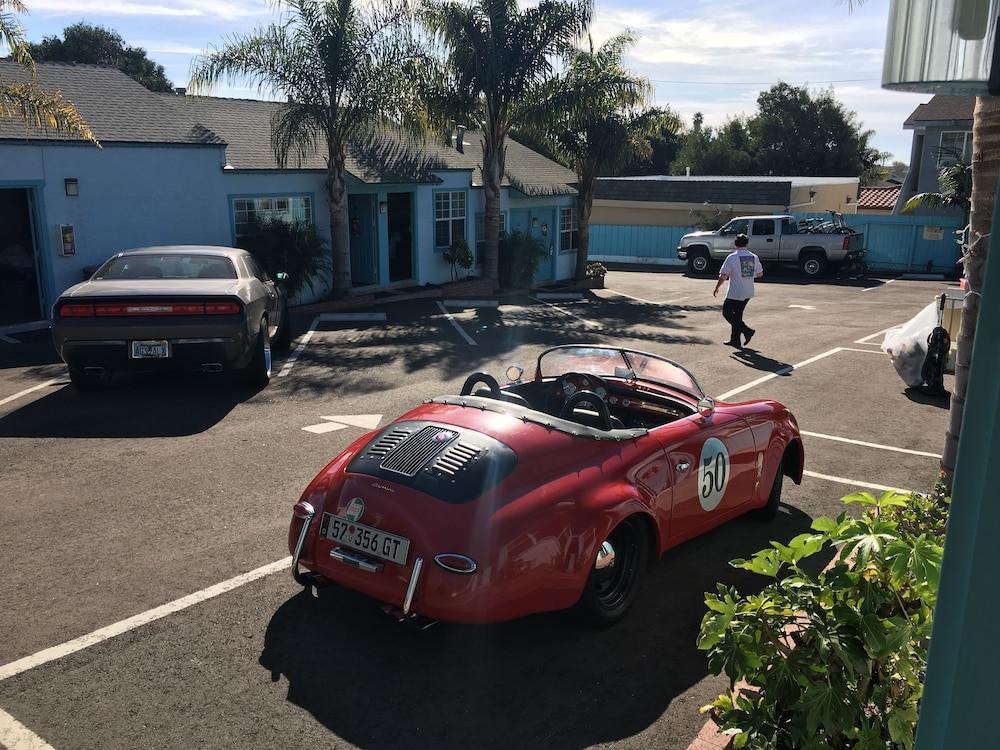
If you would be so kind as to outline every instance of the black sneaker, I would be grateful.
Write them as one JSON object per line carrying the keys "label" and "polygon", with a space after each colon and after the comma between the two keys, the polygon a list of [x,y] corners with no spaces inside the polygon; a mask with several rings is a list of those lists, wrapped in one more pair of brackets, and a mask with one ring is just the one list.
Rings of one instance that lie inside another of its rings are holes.
{"label": "black sneaker", "polygon": [[745,339],[744,346],[749,344],[751,340],[755,334],[755,329],[749,329],[749,334],[745,334]]}
{"label": "black sneaker", "polygon": [[724,343],[726,345],[737,348],[743,348],[738,340],[730,340]]}

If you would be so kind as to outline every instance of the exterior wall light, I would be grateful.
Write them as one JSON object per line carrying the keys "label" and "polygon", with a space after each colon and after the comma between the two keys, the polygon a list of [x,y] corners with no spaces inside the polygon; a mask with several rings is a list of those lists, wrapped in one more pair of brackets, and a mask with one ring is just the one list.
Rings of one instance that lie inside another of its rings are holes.
{"label": "exterior wall light", "polygon": [[536,217],[532,217],[531,222],[531,226],[533,229],[537,229],[539,225],[539,219]]}
{"label": "exterior wall light", "polygon": [[382,214],[386,214],[387,212],[387,201],[380,201],[379,204],[379,213]]}
{"label": "exterior wall light", "polygon": [[882,82],[884,88],[918,92],[963,95],[1000,95],[1000,47],[996,44],[1000,29],[1000,0],[891,0]]}
{"label": "exterior wall light", "polygon": [[69,197],[77,197],[79,194],[79,186],[77,178],[66,178],[64,181],[64,185],[65,195]]}

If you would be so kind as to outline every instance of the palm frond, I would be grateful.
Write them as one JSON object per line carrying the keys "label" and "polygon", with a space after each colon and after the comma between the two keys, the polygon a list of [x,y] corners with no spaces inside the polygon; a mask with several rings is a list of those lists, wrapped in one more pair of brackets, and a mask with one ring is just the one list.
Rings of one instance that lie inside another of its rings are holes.
{"label": "palm frond", "polygon": [[913,196],[904,204],[903,213],[910,213],[920,208],[937,208],[955,206],[956,204],[949,198],[939,193],[925,192]]}
{"label": "palm frond", "polygon": [[63,98],[60,92],[45,92],[35,80],[30,82],[0,85],[0,117],[19,117],[24,121],[25,125],[74,135],[99,145],[91,129],[72,103]]}
{"label": "palm frond", "polygon": [[18,0],[0,0],[0,49],[6,47],[9,51],[11,59],[20,64],[33,69],[33,65],[24,31],[15,13],[25,13],[27,10],[24,4]]}

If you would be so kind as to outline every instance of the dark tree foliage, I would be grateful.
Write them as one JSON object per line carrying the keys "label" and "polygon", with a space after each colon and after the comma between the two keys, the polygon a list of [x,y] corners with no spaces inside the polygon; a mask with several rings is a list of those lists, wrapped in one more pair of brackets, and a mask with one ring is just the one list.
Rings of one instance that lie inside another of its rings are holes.
{"label": "dark tree foliage", "polygon": [[634,158],[620,174],[633,176],[670,174],[671,165],[677,158],[685,141],[685,136],[679,133],[670,123],[666,123],[649,137],[650,153],[648,158]]}
{"label": "dark tree foliage", "polygon": [[150,59],[143,48],[128,46],[117,31],[81,22],[65,28],[61,39],[57,36],[44,37],[41,42],[30,44],[30,52],[34,60],[40,62],[71,62],[111,66],[118,69],[148,89],[159,92],[173,92],[173,84],[166,76],[163,66]]}

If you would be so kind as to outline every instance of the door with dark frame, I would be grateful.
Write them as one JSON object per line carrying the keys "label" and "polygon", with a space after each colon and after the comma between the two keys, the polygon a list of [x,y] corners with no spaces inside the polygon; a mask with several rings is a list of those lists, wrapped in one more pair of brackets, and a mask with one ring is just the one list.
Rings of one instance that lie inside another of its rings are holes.
{"label": "door with dark frame", "polygon": [[42,312],[39,291],[36,248],[33,228],[32,199],[28,188],[0,189],[0,326],[10,325],[39,320],[45,317]]}
{"label": "door with dark frame", "polygon": [[388,193],[388,217],[389,267],[389,283],[412,280],[414,276],[413,252],[414,248],[413,231],[413,194],[408,192]]}

